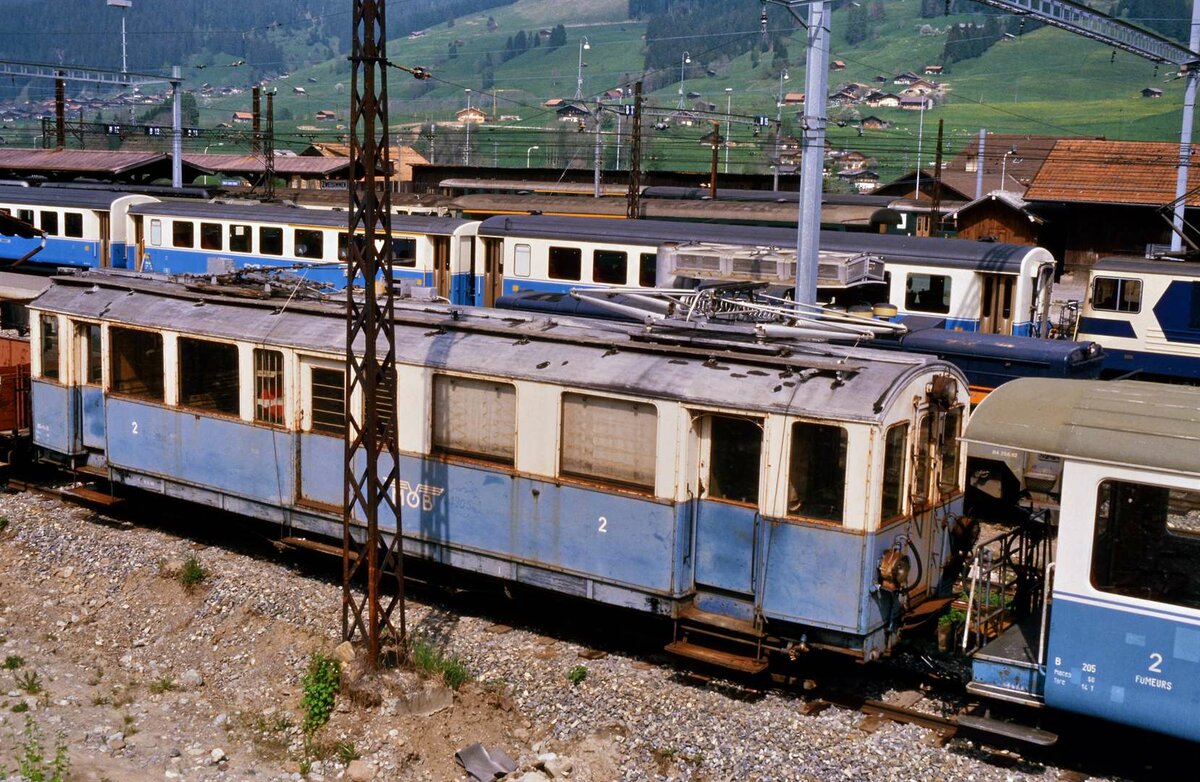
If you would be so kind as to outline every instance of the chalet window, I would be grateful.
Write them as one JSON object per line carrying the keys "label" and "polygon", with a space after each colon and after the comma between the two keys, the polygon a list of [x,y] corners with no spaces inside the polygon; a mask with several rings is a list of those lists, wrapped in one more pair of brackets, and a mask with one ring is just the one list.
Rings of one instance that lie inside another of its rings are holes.
{"label": "chalet window", "polygon": [[514,276],[526,278],[530,276],[531,270],[531,246],[527,244],[516,244],[514,247]]}
{"label": "chalet window", "polygon": [[461,455],[510,465],[514,463],[516,431],[516,396],[514,385],[488,380],[440,375],[436,375],[433,382],[432,425],[432,442],[434,451],[444,454]]}
{"label": "chalet window", "polygon": [[581,252],[580,248],[550,247],[548,255],[548,277],[552,279],[572,281],[579,281],[581,277]]}
{"label": "chalet window", "polygon": [[912,311],[946,314],[950,312],[951,294],[951,277],[944,275],[908,274],[906,284],[905,309]]}
{"label": "chalet window", "polygon": [[624,286],[627,282],[627,253],[615,251],[597,250],[593,254],[593,281],[599,283]]}
{"label": "chalet window", "polygon": [[648,490],[654,489],[657,433],[657,410],[653,404],[564,392],[562,399],[562,439],[560,471],[565,475],[613,483]]}
{"label": "chalet window", "polygon": [[99,324],[83,323],[75,323],[76,344],[81,365],[81,373],[80,382],[84,384],[99,385],[102,381],[102,373],[103,359],[101,337],[101,328]]}
{"label": "chalet window", "polygon": [[340,436],[344,436],[346,431],[345,402],[345,371],[314,367],[311,371],[312,431]]}
{"label": "chalet window", "polygon": [[800,422],[792,425],[792,438],[788,478],[788,515],[837,522],[843,522],[848,439],[846,431],[843,427]]}
{"label": "chalet window", "polygon": [[162,221],[159,219],[152,219],[150,222],[150,245],[157,247],[162,245]]}
{"label": "chalet window", "polygon": [[194,237],[195,231],[194,223],[187,221],[174,220],[172,226],[172,246],[179,248],[192,248],[196,245]]}
{"label": "chalet window", "polygon": [[40,211],[40,227],[46,234],[55,236],[59,235],[59,217],[57,212],[51,211]]}
{"label": "chalet window", "polygon": [[283,229],[280,227],[268,227],[264,226],[259,228],[259,253],[263,255],[276,256],[283,256]]}
{"label": "chalet window", "polygon": [[715,415],[710,417],[710,455],[709,478],[706,497],[742,503],[756,504],[758,500],[762,438],[762,430],[756,420]]}
{"label": "chalet window", "polygon": [[83,238],[83,217],[82,213],[70,212],[64,213],[64,236],[74,238]]}
{"label": "chalet window", "polygon": [[238,351],[236,345],[181,337],[178,342],[179,352],[179,405],[233,415],[237,415],[239,411],[239,382]]}
{"label": "chalet window", "polygon": [[887,520],[902,514],[904,506],[904,483],[907,439],[909,426],[906,422],[888,428],[885,439],[882,496],[881,520]]}
{"label": "chalet window", "polygon": [[959,487],[959,461],[961,453],[959,439],[963,408],[957,407],[945,413],[942,419],[942,430],[940,434],[940,456],[941,464],[939,476],[939,489],[942,494],[954,493]]}
{"label": "chalet window", "polygon": [[284,384],[284,361],[282,352],[274,350],[256,348],[253,353],[254,371],[254,419],[257,422],[281,427],[285,422],[286,388]]}
{"label": "chalet window", "polygon": [[643,253],[640,255],[639,272],[639,279],[638,284],[643,287],[656,287],[657,254],[651,253]]}
{"label": "chalet window", "polygon": [[232,224],[228,226],[228,235],[229,251],[233,252],[248,253],[252,252],[252,231],[251,226],[238,224]]}
{"label": "chalet window", "polygon": [[110,365],[111,391],[161,402],[164,398],[163,356],[162,337],[160,333],[115,327],[110,328]]}
{"label": "chalet window", "polygon": [[222,225],[215,223],[208,223],[202,222],[200,225],[200,243],[201,249],[208,250],[221,251],[223,247],[222,240]]}
{"label": "chalet window", "polygon": [[1200,608],[1200,491],[1173,488],[1107,479],[1101,483],[1098,490],[1091,569],[1091,584],[1101,591],[1190,608]]}
{"label": "chalet window", "polygon": [[317,230],[295,229],[293,234],[295,257],[310,259],[323,259],[323,232]]}
{"label": "chalet window", "polygon": [[41,360],[41,377],[45,379],[57,380],[60,376],[60,337],[58,320],[56,316],[48,315],[40,315]]}
{"label": "chalet window", "polygon": [[1136,313],[1140,311],[1141,300],[1142,282],[1136,279],[1098,277],[1094,282],[1093,286],[1092,307],[1097,310]]}

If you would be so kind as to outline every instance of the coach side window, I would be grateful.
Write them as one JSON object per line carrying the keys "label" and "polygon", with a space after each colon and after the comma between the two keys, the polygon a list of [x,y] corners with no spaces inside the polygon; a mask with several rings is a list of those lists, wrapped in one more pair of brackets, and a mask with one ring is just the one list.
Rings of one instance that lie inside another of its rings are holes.
{"label": "coach side window", "polygon": [[64,215],[64,236],[74,238],[83,238],[83,213],[67,212]]}
{"label": "coach side window", "polygon": [[902,515],[904,506],[904,483],[906,456],[906,446],[909,426],[906,422],[892,426],[887,431],[884,447],[884,464],[883,468],[881,522]]}
{"label": "coach side window", "polygon": [[581,252],[580,248],[550,247],[548,255],[548,278],[553,279],[571,281],[579,281],[581,277]]}
{"label": "coach side window", "polygon": [[516,244],[514,247],[514,265],[513,272],[514,276],[525,278],[529,277],[531,272],[531,246],[527,244]]}
{"label": "coach side window", "polygon": [[20,220],[31,225],[34,223],[34,211],[30,209],[18,209],[17,214]]}
{"label": "coach side window", "polygon": [[161,219],[151,219],[150,224],[150,244],[155,247],[158,247],[162,245],[162,223]]}
{"label": "coach side window", "polygon": [[259,251],[261,255],[279,256],[283,256],[283,229],[279,227],[272,227],[264,226],[259,228]]}
{"label": "coach side window", "polygon": [[392,241],[393,257],[394,266],[405,268],[415,268],[417,264],[417,244],[415,238],[401,237],[393,237]]}
{"label": "coach side window", "polygon": [[74,322],[75,338],[75,360],[79,362],[79,382],[84,384],[99,385],[102,381],[102,372],[103,360],[101,336],[101,328],[99,324]]}
{"label": "coach side window", "polygon": [[299,258],[318,259],[323,259],[323,233],[318,230],[295,229],[293,233],[295,256]]}
{"label": "coach side window", "polygon": [[51,315],[40,315],[40,343],[41,371],[40,376],[45,379],[57,380],[60,376],[60,336],[58,318]]}
{"label": "coach side window", "polygon": [[207,250],[220,251],[223,249],[222,238],[222,228],[220,224],[202,222],[200,225],[200,243],[201,249]]}
{"label": "coach side window", "polygon": [[163,350],[162,337],[160,333],[115,327],[110,328],[110,372],[112,392],[158,401],[164,401]]}
{"label": "coach side window", "polygon": [[599,283],[623,286],[627,284],[627,253],[617,251],[595,250],[593,254],[593,281]]}
{"label": "coach side window", "polygon": [[638,284],[642,287],[656,287],[657,255],[653,253],[643,253],[640,255],[639,272],[639,279]]}
{"label": "coach side window", "polygon": [[195,230],[194,223],[188,221],[174,220],[172,223],[172,246],[179,248],[193,248],[195,245],[194,234]]}
{"label": "coach side window", "polygon": [[1095,310],[1136,313],[1140,311],[1142,282],[1136,279],[1112,278],[1095,278],[1093,285],[1092,305]]}
{"label": "coach side window", "polygon": [[345,401],[345,374],[343,370],[337,370],[315,367],[311,368],[312,431],[344,437],[346,430]]}
{"label": "coach side window", "polygon": [[282,352],[275,350],[256,348],[253,353],[254,371],[254,420],[259,423],[263,423],[275,426],[282,426],[285,422],[286,388],[284,382],[284,361]]}
{"label": "coach side window", "polygon": [[228,233],[229,251],[233,252],[250,253],[252,250],[251,246],[252,238],[252,230],[250,226],[238,224],[232,224],[228,226]]}
{"label": "coach side window", "polygon": [[510,465],[514,463],[516,431],[516,393],[513,385],[484,379],[437,375],[433,379],[432,422],[432,445],[434,451],[442,454],[463,456]]}
{"label": "coach side window", "polygon": [[951,278],[945,275],[909,274],[906,281],[905,306],[907,310],[945,314],[950,313],[951,293]]}
{"label": "coach side window", "polygon": [[1105,480],[1098,488],[1090,582],[1097,590],[1191,608],[1200,608],[1200,491],[1172,488],[1118,480]]}
{"label": "coach side window", "polygon": [[710,449],[708,482],[704,496],[733,502],[754,504],[758,503],[762,438],[762,430],[758,422],[752,419],[714,415],[710,417]]}
{"label": "coach side window", "polygon": [[59,220],[57,212],[49,211],[40,211],[40,227],[47,235],[59,235]]}
{"label": "coach side window", "polygon": [[179,338],[179,402],[181,406],[234,415],[239,413],[239,389],[238,352],[236,345],[189,338]]}
{"label": "coach side window", "polygon": [[847,433],[844,427],[801,422],[793,424],[788,479],[788,515],[841,523],[843,519],[847,460]]}
{"label": "coach side window", "polygon": [[562,397],[562,427],[560,471],[563,475],[605,482],[650,491],[654,489],[657,433],[657,408],[648,403],[565,392]]}

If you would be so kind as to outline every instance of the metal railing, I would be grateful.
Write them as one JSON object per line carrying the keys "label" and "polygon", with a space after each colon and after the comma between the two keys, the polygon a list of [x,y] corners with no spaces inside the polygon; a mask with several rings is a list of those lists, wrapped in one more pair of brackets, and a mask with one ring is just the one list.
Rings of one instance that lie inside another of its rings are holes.
{"label": "metal railing", "polygon": [[965,654],[979,649],[1013,623],[1040,610],[1045,602],[1045,587],[1053,537],[1049,511],[1031,512],[1022,523],[981,543],[976,547],[970,568],[967,606],[961,646]]}

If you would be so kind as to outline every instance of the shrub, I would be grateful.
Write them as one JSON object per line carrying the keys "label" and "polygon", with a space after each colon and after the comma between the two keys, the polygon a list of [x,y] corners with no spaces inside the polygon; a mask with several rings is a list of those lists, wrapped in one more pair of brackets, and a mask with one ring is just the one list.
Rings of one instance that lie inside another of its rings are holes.
{"label": "shrub", "polygon": [[332,658],[319,652],[315,652],[310,659],[308,669],[303,679],[303,692],[301,707],[305,713],[303,728],[306,733],[311,733],[326,723],[331,715],[339,685],[340,667],[338,662]]}
{"label": "shrub", "polygon": [[15,670],[23,666],[25,661],[20,655],[9,655],[4,659],[2,667],[6,670]]}
{"label": "shrub", "polygon": [[193,589],[207,578],[208,573],[202,566],[196,557],[190,557],[185,562],[179,574],[179,581],[184,588],[189,591]]}
{"label": "shrub", "polygon": [[573,666],[568,672],[566,676],[568,681],[573,685],[578,685],[586,679],[588,674],[588,669],[582,665]]}
{"label": "shrub", "polygon": [[464,683],[470,679],[470,673],[458,657],[449,656],[426,639],[415,637],[409,643],[409,661],[414,668],[434,677],[440,678],[447,687],[456,690]]}

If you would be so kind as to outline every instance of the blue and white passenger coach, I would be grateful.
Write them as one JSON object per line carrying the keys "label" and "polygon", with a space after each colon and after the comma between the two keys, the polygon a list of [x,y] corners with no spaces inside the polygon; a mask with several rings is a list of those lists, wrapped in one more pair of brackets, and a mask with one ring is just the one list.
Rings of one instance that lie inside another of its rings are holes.
{"label": "blue and white passenger coach", "polygon": [[24,238],[13,236],[0,236],[0,261],[23,261],[28,267],[133,268],[133,260],[128,253],[132,237],[129,210],[134,205],[156,200],[151,196],[111,191],[74,188],[40,188],[3,185],[0,189],[0,213],[12,216],[41,230],[44,235],[44,247],[40,238]]}
{"label": "blue and white passenger coach", "polygon": [[[744,348],[689,344],[687,336],[598,321],[397,304],[397,394],[385,407],[398,417],[404,548],[411,556],[678,619],[680,652],[708,655],[704,639],[731,632],[746,643],[747,668],[763,666],[769,653],[823,646],[871,660],[889,651],[904,613],[949,589],[950,513],[960,508],[964,460],[957,444],[968,401],[967,384],[955,368],[934,358],[795,343]],[[345,417],[344,306],[313,301],[265,302],[191,292],[170,282],[93,274],[59,279],[32,305],[35,443],[43,456],[96,471],[114,481],[334,537],[340,534]]]}

